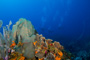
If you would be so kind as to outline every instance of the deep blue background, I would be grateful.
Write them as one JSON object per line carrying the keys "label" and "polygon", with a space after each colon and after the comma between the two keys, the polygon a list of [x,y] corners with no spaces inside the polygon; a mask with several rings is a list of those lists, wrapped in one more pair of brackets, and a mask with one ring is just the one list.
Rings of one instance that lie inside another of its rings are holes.
{"label": "deep blue background", "polygon": [[[13,24],[19,20],[19,18],[25,18],[31,21],[35,28],[39,34],[43,34],[46,38],[54,39],[52,40],[57,41],[61,42],[61,44],[69,44],[71,40],[72,41],[76,41],[80,40],[79,41],[78,45],[81,41],[81,43],[86,40],[90,40],[90,1],[88,0],[0,0],[0,19],[3,20],[4,24],[2,25],[4,26],[8,24],[10,20],[14,23]],[[0,31],[2,31],[1,28]]]}

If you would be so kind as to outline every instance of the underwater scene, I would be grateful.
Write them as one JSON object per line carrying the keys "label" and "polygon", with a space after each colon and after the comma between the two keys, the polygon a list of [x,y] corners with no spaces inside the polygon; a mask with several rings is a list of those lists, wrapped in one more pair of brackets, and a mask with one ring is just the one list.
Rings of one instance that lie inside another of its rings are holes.
{"label": "underwater scene", "polygon": [[0,60],[90,60],[90,0],[0,0]]}

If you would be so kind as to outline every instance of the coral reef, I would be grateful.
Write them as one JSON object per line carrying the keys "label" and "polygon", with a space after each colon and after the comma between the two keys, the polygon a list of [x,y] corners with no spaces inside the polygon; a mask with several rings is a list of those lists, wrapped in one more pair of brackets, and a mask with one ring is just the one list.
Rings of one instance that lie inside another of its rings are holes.
{"label": "coral reef", "polygon": [[[10,30],[10,25],[13,23],[10,21],[8,26],[7,24],[7,28],[5,27],[3,27],[3,36],[0,32],[0,60],[71,60],[72,54],[64,50],[64,48],[60,43],[55,41],[54,43],[53,40],[49,39],[47,39],[44,37],[42,36],[44,35],[39,35],[34,28],[30,21],[23,18],[20,18],[19,21],[16,22],[16,24],[14,24],[12,30]],[[2,25],[1,23],[0,28]]]}

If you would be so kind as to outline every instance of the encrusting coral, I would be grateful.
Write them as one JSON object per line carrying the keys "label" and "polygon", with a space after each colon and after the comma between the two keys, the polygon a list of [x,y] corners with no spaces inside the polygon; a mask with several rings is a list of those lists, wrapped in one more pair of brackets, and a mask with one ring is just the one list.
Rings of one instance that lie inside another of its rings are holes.
{"label": "encrusting coral", "polygon": [[[64,51],[64,47],[58,42],[55,41],[54,43],[53,40],[49,39],[45,39],[47,38],[43,37],[43,35],[39,35],[34,28],[30,21],[23,18],[19,19],[19,20],[15,25],[14,24],[12,30],[10,30],[10,25],[12,24],[11,20],[8,26],[7,24],[8,29],[5,28],[7,27],[3,27],[3,36],[0,32],[0,60],[58,60],[67,59],[71,59],[67,57],[69,55],[65,55],[68,53]],[[4,53],[1,53],[2,52]]]}

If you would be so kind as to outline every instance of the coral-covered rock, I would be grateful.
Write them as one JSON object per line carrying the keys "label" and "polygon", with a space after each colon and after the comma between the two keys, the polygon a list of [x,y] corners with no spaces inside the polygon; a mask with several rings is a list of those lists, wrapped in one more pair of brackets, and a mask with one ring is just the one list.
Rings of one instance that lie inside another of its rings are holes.
{"label": "coral-covered rock", "polygon": [[[37,33],[30,21],[29,21],[25,19],[21,18],[20,20],[19,18],[19,22],[18,20],[15,25],[14,24],[12,30],[9,29],[9,28],[12,23],[11,20],[8,26],[7,24],[7,28],[5,27],[3,27],[3,36],[0,32],[0,59],[1,60],[1,58],[11,60],[25,60],[23,59],[28,60],[44,60],[42,59],[47,60],[62,60],[62,59],[64,60],[71,59],[71,54],[66,52],[65,50],[64,52],[64,49],[62,45],[61,46],[59,42],[53,42],[53,40],[51,39],[47,39],[41,35],[37,34]],[[1,27],[2,25],[2,24],[0,25]],[[76,59],[78,59],[77,57]]]}

